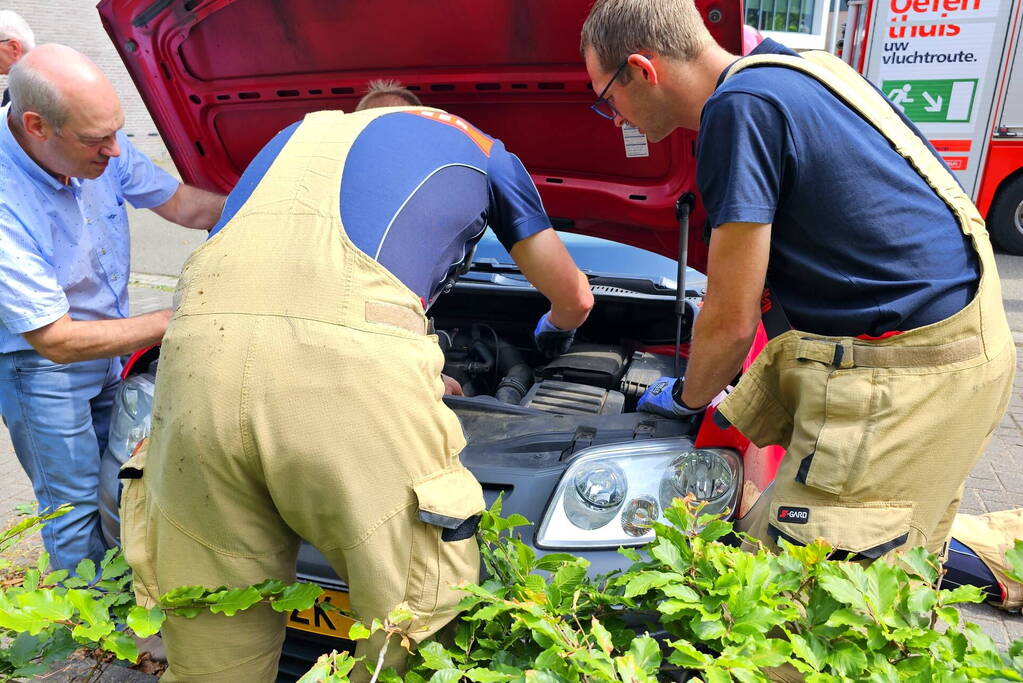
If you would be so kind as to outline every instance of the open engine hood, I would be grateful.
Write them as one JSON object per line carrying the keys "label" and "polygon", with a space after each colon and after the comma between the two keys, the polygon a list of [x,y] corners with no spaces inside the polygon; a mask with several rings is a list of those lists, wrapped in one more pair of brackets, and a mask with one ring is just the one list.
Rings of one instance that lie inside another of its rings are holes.
{"label": "open engine hood", "polygon": [[[457,113],[505,143],[527,166],[557,227],[639,246],[675,258],[678,247],[674,201],[686,191],[695,191],[694,134],[680,130],[661,143],[649,145],[649,156],[627,158],[621,131],[589,110],[594,95],[578,52],[580,27],[593,0],[198,0],[103,0],[97,5],[105,26],[144,99],[185,181],[213,190],[230,191],[251,158],[278,131],[312,110],[330,109],[352,110],[371,78],[395,78],[416,91],[425,104]],[[738,54],[741,48],[742,15],[740,0],[696,0],[711,31],[726,48]],[[699,204],[692,216],[688,263],[705,271],[706,249],[702,236],[705,214]]]}

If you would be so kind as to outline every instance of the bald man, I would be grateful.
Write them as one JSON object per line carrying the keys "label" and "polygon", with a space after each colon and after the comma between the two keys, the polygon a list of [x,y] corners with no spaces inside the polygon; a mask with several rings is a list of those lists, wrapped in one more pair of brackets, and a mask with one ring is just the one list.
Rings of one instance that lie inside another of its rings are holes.
{"label": "bald man", "polygon": [[225,197],[181,184],[136,150],[121,131],[125,118],[112,84],[87,57],[63,45],[41,45],[24,56],[10,72],[11,104],[0,122],[0,278],[0,412],[8,426],[18,459],[30,478],[41,510],[70,502],[75,510],[45,526],[42,538],[55,568],[74,569],[82,558],[101,559],[106,549],[99,528],[97,498],[100,458],[107,441],[112,404],[124,354],[159,341],[166,330],[170,309],[128,318],[129,238],[125,200],[184,227],[209,230],[219,217]]}

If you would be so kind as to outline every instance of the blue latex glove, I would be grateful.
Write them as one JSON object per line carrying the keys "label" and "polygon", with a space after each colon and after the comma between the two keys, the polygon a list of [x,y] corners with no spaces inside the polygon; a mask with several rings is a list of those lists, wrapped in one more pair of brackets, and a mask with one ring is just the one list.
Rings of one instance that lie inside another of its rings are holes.
{"label": "blue latex glove", "polygon": [[705,407],[695,408],[688,408],[675,401],[673,397],[673,391],[676,384],[682,382],[682,378],[662,377],[650,385],[637,403],[637,410],[672,418],[680,418],[703,412]]}
{"label": "blue latex glove", "polygon": [[568,351],[572,344],[575,334],[575,329],[569,330],[563,330],[557,327],[549,320],[549,311],[541,317],[534,331],[534,337],[537,348],[549,358],[553,358]]}

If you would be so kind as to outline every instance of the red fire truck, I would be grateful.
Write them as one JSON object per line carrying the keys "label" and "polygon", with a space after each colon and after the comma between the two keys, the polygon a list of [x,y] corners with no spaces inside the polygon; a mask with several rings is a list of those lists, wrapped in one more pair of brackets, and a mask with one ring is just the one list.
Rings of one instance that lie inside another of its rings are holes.
{"label": "red fire truck", "polygon": [[929,138],[987,218],[989,230],[998,246],[1012,254],[1023,255],[1023,35],[1023,0],[850,0],[842,57],[884,91]]}

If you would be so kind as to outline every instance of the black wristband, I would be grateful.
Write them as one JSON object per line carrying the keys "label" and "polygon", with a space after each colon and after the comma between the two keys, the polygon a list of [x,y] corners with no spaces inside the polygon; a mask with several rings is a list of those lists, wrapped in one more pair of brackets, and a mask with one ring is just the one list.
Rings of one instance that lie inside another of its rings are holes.
{"label": "black wristband", "polygon": [[695,408],[691,407],[686,404],[681,400],[677,401],[679,406],[688,411],[694,412],[694,413],[702,410],[707,406],[703,406],[699,408]]}
{"label": "black wristband", "polygon": [[681,398],[683,390],[684,383],[684,379],[678,379],[673,386],[672,395],[673,400],[680,405],[684,405]]}
{"label": "black wristband", "polygon": [[682,400],[682,396],[684,384],[684,380],[680,379],[674,385],[672,393],[672,397],[676,404],[688,411],[695,412],[701,409],[690,407]]}

